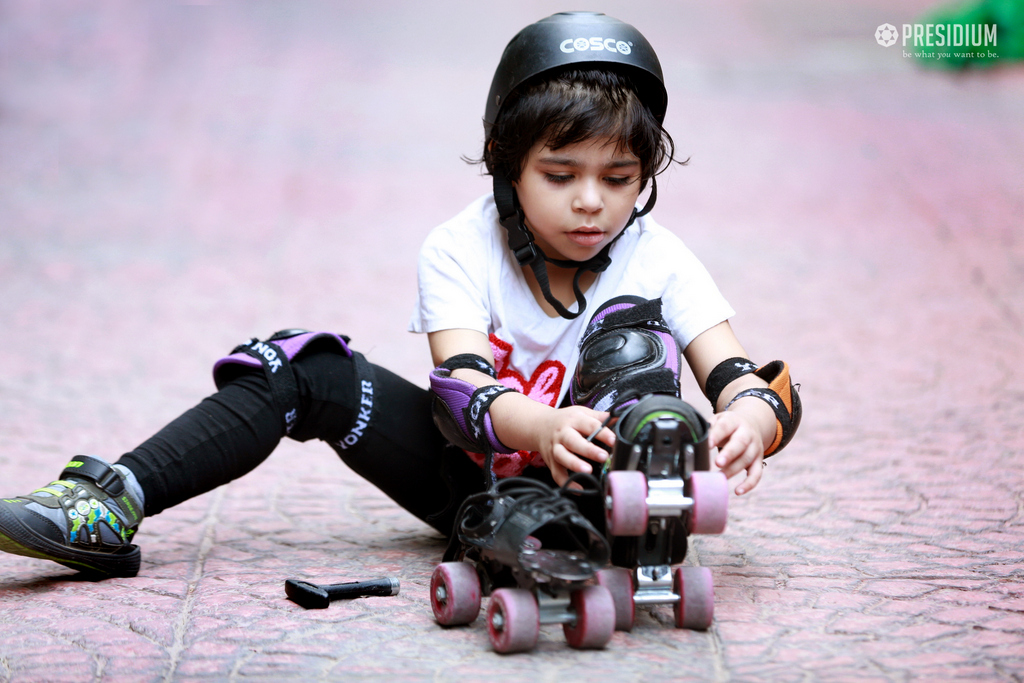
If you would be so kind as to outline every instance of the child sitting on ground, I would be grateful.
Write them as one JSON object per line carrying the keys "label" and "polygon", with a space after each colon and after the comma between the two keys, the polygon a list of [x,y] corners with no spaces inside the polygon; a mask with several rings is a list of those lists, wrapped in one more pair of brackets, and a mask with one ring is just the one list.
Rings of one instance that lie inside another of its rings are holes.
{"label": "child sitting on ground", "polygon": [[[606,458],[615,436],[605,424],[614,394],[591,399],[586,390],[593,368],[578,369],[581,340],[601,302],[649,303],[650,325],[664,331],[647,350],[609,349],[617,378],[643,389],[651,370],[670,380],[656,391],[678,392],[678,347],[716,411],[708,441],[719,450],[715,462],[728,477],[746,472],[735,492],[748,493],[761,479],[763,457],[786,445],[799,422],[799,404],[783,362],[759,368],[749,361],[727,322],[734,313],[697,259],[679,239],[648,216],[656,197],[655,178],[673,159],[673,142],[662,126],[667,102],[659,60],[644,37],[628,24],[595,13],[563,13],[528,26],[508,45],[495,76],[486,107],[483,159],[496,189],[430,233],[423,247],[419,267],[419,299],[409,329],[427,334],[434,363],[433,394],[368,361],[339,335],[288,330],[242,345],[214,367],[217,391],[112,465],[98,457],[75,456],[55,482],[30,494],[0,501],[0,550],[52,560],[96,576],[134,576],[140,568],[140,550],[131,542],[141,520],[246,474],[265,459],[283,438],[327,441],[346,464],[416,516],[447,536],[462,499],[484,488],[477,454],[492,450],[497,476],[525,475],[560,484],[573,472],[589,472]],[[647,188],[651,191],[642,210],[635,206]]]}

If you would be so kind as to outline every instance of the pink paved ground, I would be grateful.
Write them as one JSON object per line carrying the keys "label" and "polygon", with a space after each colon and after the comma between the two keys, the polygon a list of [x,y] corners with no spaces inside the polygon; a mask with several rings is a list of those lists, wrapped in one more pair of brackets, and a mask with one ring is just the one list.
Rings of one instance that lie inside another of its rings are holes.
{"label": "pink paved ground", "polygon": [[[442,550],[441,538],[346,470],[325,445],[287,443],[252,475],[144,522],[139,578],[84,584],[62,567],[21,557],[0,556],[0,681],[301,679],[484,680],[1021,680],[1024,675],[1024,363],[1024,72],[1020,67],[960,76],[925,71],[872,38],[878,24],[911,22],[931,2],[867,2],[591,3],[638,25],[661,53],[672,97],[668,124],[690,165],[665,177],[657,214],[702,257],[739,313],[733,324],[755,359],[789,359],[807,408],[802,430],[753,495],[733,502],[727,533],[697,539],[691,560],[715,570],[716,624],[706,633],[676,631],[666,607],[643,612],[633,633],[616,635],[604,652],[572,652],[552,627],[531,655],[501,657],[489,652],[484,624],[444,631],[431,618],[425,587]],[[425,233],[488,188],[458,156],[477,153],[484,96],[501,47],[518,27],[560,8],[549,3],[267,3],[3,2],[0,6],[0,461],[5,495],[23,493],[54,478],[68,455],[81,452],[116,457],[211,390],[210,363],[239,340],[293,325],[344,331],[373,359],[422,384],[430,363],[423,340],[404,331],[415,293],[414,258]],[[326,582],[383,575],[400,577],[402,594],[305,612],[283,599],[282,580],[293,575]],[[687,393],[703,411],[708,405],[691,386]]]}

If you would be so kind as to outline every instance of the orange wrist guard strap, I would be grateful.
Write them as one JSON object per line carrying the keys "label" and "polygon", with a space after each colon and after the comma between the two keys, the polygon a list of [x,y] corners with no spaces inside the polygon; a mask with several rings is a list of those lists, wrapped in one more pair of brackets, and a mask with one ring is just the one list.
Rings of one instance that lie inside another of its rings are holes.
{"label": "orange wrist guard strap", "polygon": [[758,368],[754,374],[769,383],[769,388],[749,388],[738,393],[729,403],[726,409],[739,399],[748,396],[755,396],[765,401],[772,408],[777,420],[776,435],[773,441],[765,450],[765,458],[779,451],[787,445],[799,426],[802,415],[802,406],[797,389],[791,382],[788,365],[784,361],[775,360]]}

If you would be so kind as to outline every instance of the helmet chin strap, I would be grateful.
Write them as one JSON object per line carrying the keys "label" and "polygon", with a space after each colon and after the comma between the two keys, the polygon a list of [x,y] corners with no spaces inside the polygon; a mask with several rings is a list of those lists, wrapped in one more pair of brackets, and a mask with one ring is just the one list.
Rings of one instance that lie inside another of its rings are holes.
{"label": "helmet chin strap", "polygon": [[[562,318],[575,319],[585,311],[587,303],[579,285],[580,277],[586,272],[602,273],[611,263],[609,254],[611,247],[637,218],[645,215],[652,210],[657,198],[656,180],[651,177],[651,193],[643,208],[638,211],[635,207],[625,227],[596,255],[585,261],[562,260],[550,258],[536,245],[533,235],[526,226],[514,187],[507,177],[500,175],[493,175],[493,191],[500,224],[507,230],[508,245],[520,266],[530,266],[545,299]],[[572,285],[577,304],[577,311],[571,312],[552,295],[545,262],[564,268],[577,268]]]}

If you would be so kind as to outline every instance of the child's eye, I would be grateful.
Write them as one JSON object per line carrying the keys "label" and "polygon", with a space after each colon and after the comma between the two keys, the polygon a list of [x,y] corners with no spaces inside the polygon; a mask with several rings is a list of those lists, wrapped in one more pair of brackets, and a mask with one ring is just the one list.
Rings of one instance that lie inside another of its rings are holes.
{"label": "child's eye", "polygon": [[571,175],[545,174],[546,180],[553,183],[559,184],[563,184],[568,182],[573,179]]}
{"label": "child's eye", "polygon": [[631,183],[633,179],[630,175],[625,177],[607,177],[606,180],[609,184],[619,186],[623,186],[627,185]]}

